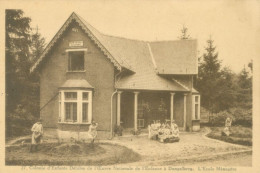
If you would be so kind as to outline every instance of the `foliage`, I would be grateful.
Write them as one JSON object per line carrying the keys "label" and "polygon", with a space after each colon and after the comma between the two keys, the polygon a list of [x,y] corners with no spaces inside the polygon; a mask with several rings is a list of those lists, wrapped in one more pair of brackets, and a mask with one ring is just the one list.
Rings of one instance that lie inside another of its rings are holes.
{"label": "foliage", "polygon": [[249,109],[252,109],[252,76],[249,76],[249,73],[245,68],[239,73],[237,82],[239,87],[237,100],[238,104],[238,106]]}
{"label": "foliage", "polygon": [[33,124],[36,120],[36,117],[34,116],[29,112],[21,105],[18,105],[16,109],[6,117],[6,121],[9,122],[13,122],[7,125],[9,125],[7,131],[11,130],[12,134],[12,136],[19,136],[27,134],[30,134],[31,132],[30,130]]}
{"label": "foliage", "polygon": [[131,130],[131,132],[133,135],[137,135],[137,136],[141,134],[141,129],[139,128],[136,130]]}
{"label": "foliage", "polygon": [[37,117],[39,117],[39,81],[38,74],[36,73],[32,75],[30,74],[29,70],[34,60],[40,53],[43,49],[44,45],[44,41],[39,34],[33,34],[30,25],[31,19],[28,17],[24,17],[23,14],[24,14],[22,10],[6,10],[6,45],[5,49],[6,53],[6,137],[21,135],[25,133],[23,129],[29,129]]}
{"label": "foliage", "polygon": [[219,88],[217,89],[218,93],[216,93],[216,98],[214,104],[215,112],[226,110],[227,110],[237,105],[237,102],[236,104],[238,94],[237,93],[239,86],[237,85],[236,78],[236,74],[231,71],[228,67],[224,67],[220,72],[219,82],[218,86],[215,86]]}
{"label": "foliage", "polygon": [[179,38],[182,40],[190,39],[191,38],[189,34],[188,33],[188,29],[184,24],[181,30],[181,36]]}
{"label": "foliage", "polygon": [[[249,72],[245,67],[239,74],[234,73],[231,69],[227,67],[221,68],[221,63],[218,59],[218,54],[216,51],[216,47],[213,45],[214,41],[210,38],[207,42],[207,46],[204,53],[199,66],[199,72],[197,81],[195,84],[195,88],[200,92],[201,96],[201,106],[205,107],[211,114],[215,114],[220,112],[220,114],[214,115],[212,121],[216,121],[217,124],[222,124],[218,121],[221,121],[221,115],[225,116],[225,111],[229,113],[229,110],[242,108],[242,112],[245,112],[245,110],[252,111],[252,76]],[[248,118],[251,116],[243,116],[243,120],[245,120],[247,125],[251,124],[250,122],[252,118]],[[251,61],[248,65],[252,73],[253,65]],[[238,123],[241,124],[242,122]]]}
{"label": "foliage", "polygon": [[201,95],[201,104],[211,112],[216,112],[216,107],[215,103],[217,99],[219,91],[220,79],[221,74],[220,69],[221,64],[219,60],[218,59],[218,53],[214,53],[216,48],[213,44],[214,43],[212,39],[210,38],[207,42],[206,53],[203,54],[203,61],[200,65],[199,68],[199,72],[198,76],[199,76],[197,83],[197,88]]}
{"label": "foliage", "polygon": [[246,127],[252,127],[252,109],[236,108],[230,108],[232,109],[225,110],[212,115],[210,118],[209,122],[211,126],[221,126],[223,127],[225,123],[226,118],[229,117],[232,119],[232,125],[242,125]]}
{"label": "foliage", "polygon": [[32,59],[35,60],[40,56],[44,49],[45,45],[45,38],[42,37],[40,33],[38,33],[38,26],[35,34],[34,32],[31,36],[32,43],[31,47],[32,55]]}
{"label": "foliage", "polygon": [[230,114],[234,117],[233,124],[236,125],[242,125],[246,127],[252,127],[252,109],[242,108],[233,108],[229,110]]}

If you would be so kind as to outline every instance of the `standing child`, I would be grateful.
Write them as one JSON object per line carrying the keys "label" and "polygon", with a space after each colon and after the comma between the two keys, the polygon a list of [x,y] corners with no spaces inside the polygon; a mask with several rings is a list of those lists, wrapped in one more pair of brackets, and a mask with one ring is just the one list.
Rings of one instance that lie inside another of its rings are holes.
{"label": "standing child", "polygon": [[37,151],[38,145],[38,144],[42,142],[43,130],[42,121],[40,118],[32,127],[31,132],[32,130],[32,141],[30,149],[30,153],[31,152]]}
{"label": "standing child", "polygon": [[93,144],[95,139],[97,136],[97,129],[98,123],[95,123],[93,120],[91,124],[89,127],[88,134],[89,136],[92,140],[92,144]]}

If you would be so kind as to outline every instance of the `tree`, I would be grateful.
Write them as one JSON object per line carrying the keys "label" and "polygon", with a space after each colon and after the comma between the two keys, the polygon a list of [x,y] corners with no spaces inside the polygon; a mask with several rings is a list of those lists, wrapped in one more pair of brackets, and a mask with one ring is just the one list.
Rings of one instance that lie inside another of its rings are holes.
{"label": "tree", "polygon": [[207,47],[205,48],[205,52],[202,57],[203,59],[201,63],[200,62],[198,78],[196,87],[201,94],[201,104],[206,108],[212,113],[217,111],[216,100],[217,102],[218,95],[220,92],[220,87],[219,89],[221,73],[220,71],[221,63],[218,59],[218,53],[214,53],[216,48],[213,44],[214,42],[211,37],[207,41]]}
{"label": "tree", "polygon": [[250,63],[248,63],[248,67],[249,67],[252,74],[253,70],[253,62],[252,59]]}
{"label": "tree", "polygon": [[30,39],[30,23],[31,19],[23,16],[23,12],[20,10],[6,10],[6,49],[5,47],[6,53],[6,91],[7,95],[6,100],[6,109],[8,113],[15,108],[19,102],[20,98],[17,96],[24,90],[20,85],[23,79],[27,77],[29,73],[28,69],[29,69],[28,63]]}
{"label": "tree", "polygon": [[6,31],[6,45],[5,49],[6,53],[6,128],[7,136],[14,134],[14,128],[15,128],[14,124],[19,123],[14,119],[20,119],[13,114],[20,103],[24,96],[20,93],[25,93],[26,89],[24,85],[26,83],[25,79],[29,77],[29,67],[30,69],[29,57],[30,51],[29,53],[30,41],[30,23],[31,19],[27,17],[23,17],[23,11],[19,10],[6,10],[6,23],[5,27]]}
{"label": "tree", "polygon": [[219,90],[218,88],[219,93],[217,93],[217,95],[215,105],[217,111],[223,111],[237,106],[237,102],[236,102],[238,94],[238,88],[239,88],[236,81],[236,75],[230,68],[226,67],[225,67],[220,71],[221,75],[219,81]]}
{"label": "tree", "polygon": [[184,24],[181,30],[181,36],[179,38],[182,40],[190,39],[191,38],[189,34],[188,33],[188,29]]}
{"label": "tree", "polygon": [[[5,48],[6,56],[6,137],[23,134],[29,130],[32,124],[39,115],[39,84],[38,80],[36,76],[30,74],[29,70],[33,61],[40,51],[43,51],[39,47],[43,46],[43,42],[39,35],[39,37],[32,36],[30,24],[31,20],[29,17],[24,17],[23,14],[24,14],[22,10],[6,10],[6,23],[5,27],[6,31],[6,44]],[[34,44],[38,42],[40,44]]]}
{"label": "tree", "polygon": [[34,61],[40,56],[44,49],[45,45],[45,37],[44,39],[38,31],[38,25],[36,28],[36,32],[32,34],[31,38],[32,42],[31,47],[32,57],[32,61]]}
{"label": "tree", "polygon": [[[240,107],[248,109],[252,109],[252,76],[249,75],[249,73],[245,67],[244,67],[240,73],[238,74],[238,78],[237,83],[239,87],[238,93],[239,93],[237,101],[238,102]],[[250,62],[249,65],[247,66],[250,66]],[[251,66],[253,66],[252,64]]]}
{"label": "tree", "polygon": [[[30,79],[29,77],[30,82],[27,83],[27,88],[31,89],[30,90],[30,93],[29,91],[26,99],[33,100],[35,101],[27,103],[27,104],[30,109],[30,112],[34,115],[39,115],[40,113],[40,106],[39,108],[40,102],[39,103],[40,99],[39,93],[40,95],[39,72],[37,71],[33,72],[35,73],[30,74]],[[32,42],[30,48],[31,52],[30,61],[31,66],[40,56],[44,50],[45,44],[45,40],[38,31],[38,27],[37,25],[36,32],[31,34],[31,40]]]}

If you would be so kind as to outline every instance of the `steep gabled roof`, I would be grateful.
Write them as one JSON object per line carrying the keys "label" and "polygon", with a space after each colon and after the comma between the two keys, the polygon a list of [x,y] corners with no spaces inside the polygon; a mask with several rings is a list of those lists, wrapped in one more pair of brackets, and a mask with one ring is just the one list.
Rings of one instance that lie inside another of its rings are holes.
{"label": "steep gabled roof", "polygon": [[33,65],[30,70],[30,72],[33,72],[38,66],[46,56],[48,53],[59,39],[64,32],[74,19],[81,27],[90,37],[95,43],[102,51],[107,57],[114,65],[119,71],[123,67],[130,70],[131,70],[131,66],[130,68],[127,63],[122,59],[119,56],[111,55],[111,52],[112,52],[114,54],[112,51],[110,52],[107,48],[108,46],[104,35],[103,35],[93,27],[85,21],[75,13],[73,12],[54,37],[47,46],[40,57],[39,57]]}
{"label": "steep gabled roof", "polygon": [[186,91],[190,90],[176,81],[167,78],[163,76],[164,74],[171,75],[192,75],[197,74],[197,57],[196,59],[197,44],[196,40],[161,41],[151,42],[142,41],[110,36],[102,34],[74,12],[71,15],[45,49],[43,53],[32,67],[31,72],[35,70],[55,44],[72,21],[76,21],[79,25],[101,50],[114,65],[118,70],[127,69],[133,72],[127,75],[122,76],[119,81],[116,82],[115,87],[119,89],[129,89],[152,90]]}

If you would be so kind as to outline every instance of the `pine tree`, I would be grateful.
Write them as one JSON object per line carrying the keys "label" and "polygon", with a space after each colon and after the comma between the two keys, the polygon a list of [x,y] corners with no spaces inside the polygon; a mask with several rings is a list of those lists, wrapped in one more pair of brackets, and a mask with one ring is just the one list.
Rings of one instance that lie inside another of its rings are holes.
{"label": "pine tree", "polygon": [[237,106],[237,102],[236,102],[238,94],[238,88],[239,88],[236,81],[236,75],[230,68],[226,67],[224,67],[221,71],[221,75],[219,81],[219,92],[215,103],[216,107],[216,110],[219,111],[227,110],[229,109]]}
{"label": "pine tree", "polygon": [[36,29],[36,32],[32,34],[31,38],[32,40],[31,48],[32,56],[32,62],[34,62],[39,56],[40,58],[40,56],[44,49],[45,45],[45,37],[44,39],[38,31],[39,30],[37,25]]}
{"label": "pine tree", "polygon": [[181,30],[181,36],[179,38],[182,40],[190,39],[191,38],[189,34],[188,33],[188,29],[184,24]]}
{"label": "pine tree", "polygon": [[[240,73],[239,73],[237,82],[239,87],[238,93],[239,93],[237,102],[238,102],[240,107],[248,109],[252,109],[252,76],[249,75],[249,73],[245,67],[244,67]],[[250,67],[250,64],[249,65]]]}
{"label": "pine tree", "polygon": [[6,55],[6,119],[6,137],[21,135],[29,131],[32,124],[39,115],[39,82],[36,74],[31,75],[29,71],[35,57],[39,55],[42,50],[44,45],[44,41],[39,34],[36,36],[32,36],[30,24],[31,20],[29,17],[23,17],[24,14],[22,10],[6,10],[6,45],[5,49]]}
{"label": "pine tree", "polygon": [[217,111],[217,107],[215,103],[217,100],[218,94],[220,91],[219,85],[221,73],[220,72],[221,63],[218,59],[218,53],[215,52],[216,48],[213,44],[215,42],[210,38],[207,42],[207,46],[205,49],[206,52],[203,54],[203,58],[202,62],[199,67],[199,71],[197,84],[196,88],[197,88],[201,95],[201,104],[206,108],[212,113]]}
{"label": "pine tree", "polygon": [[6,111],[11,112],[18,104],[21,98],[19,97],[23,90],[24,89],[21,84],[24,82],[23,80],[28,77],[30,64],[29,63],[29,57],[30,51],[29,53],[30,41],[30,23],[31,19],[23,16],[23,12],[20,10],[6,10],[6,91],[7,95],[6,100]]}
{"label": "pine tree", "polygon": [[6,23],[5,27],[6,31],[6,45],[5,49],[6,53],[6,130],[7,136],[13,135],[16,127],[15,126],[18,122],[23,123],[20,116],[14,114],[15,110],[22,107],[20,104],[24,97],[23,93],[25,93],[26,87],[25,88],[26,80],[29,76],[29,67],[30,69],[29,56],[30,52],[29,50],[31,41],[30,40],[30,23],[31,19],[27,17],[23,17],[23,11],[19,10],[6,10]]}

